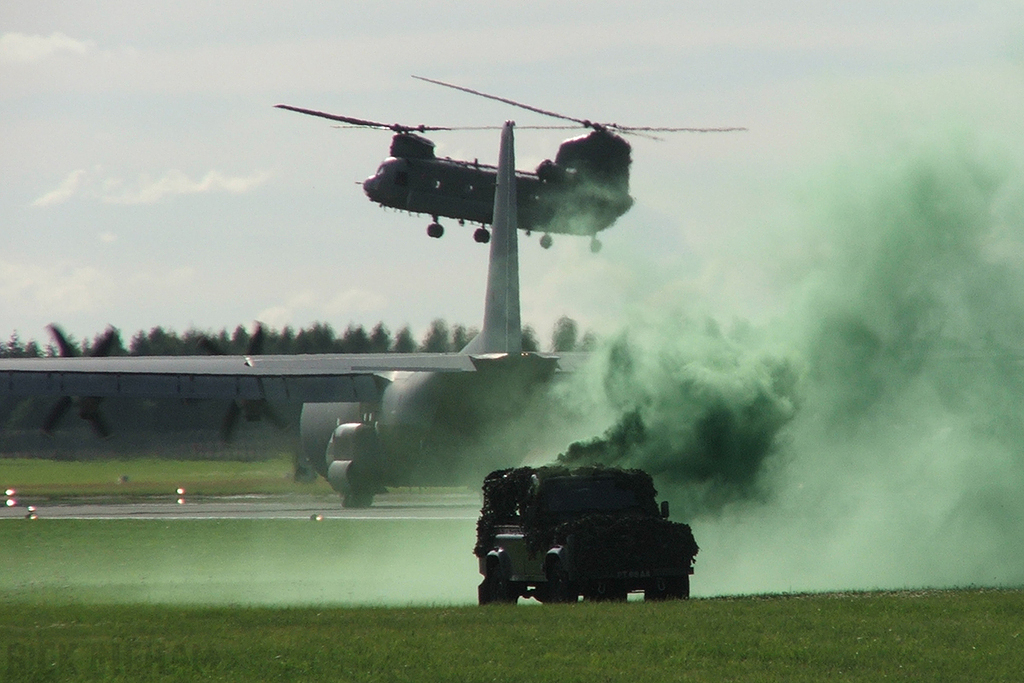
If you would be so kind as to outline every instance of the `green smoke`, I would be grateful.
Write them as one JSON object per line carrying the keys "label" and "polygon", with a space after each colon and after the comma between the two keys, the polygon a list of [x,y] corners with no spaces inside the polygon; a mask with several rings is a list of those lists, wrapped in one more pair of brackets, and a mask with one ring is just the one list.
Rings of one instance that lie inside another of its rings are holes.
{"label": "green smoke", "polygon": [[1018,168],[967,145],[943,144],[853,166],[823,178],[803,213],[809,218],[799,261],[779,264],[794,280],[788,312],[773,323],[737,325],[728,334],[676,314],[623,334],[605,348],[586,389],[612,416],[603,435],[571,445],[559,459],[568,463],[597,462],[642,467],[652,472],[659,490],[673,500],[675,516],[691,521],[703,550],[694,589],[705,593],[947,585],[1024,583],[1024,341],[1024,197]]}
{"label": "green smoke", "polygon": [[693,325],[679,325],[669,344],[650,344],[622,335],[605,352],[602,385],[606,400],[621,412],[621,417],[599,438],[573,443],[558,459],[566,465],[601,464],[646,469],[664,487],[672,487],[687,516],[717,510],[730,501],[766,495],[761,479],[768,458],[779,451],[781,430],[796,416],[797,375],[789,360],[750,352],[738,343],[724,337],[711,322],[701,329]]}

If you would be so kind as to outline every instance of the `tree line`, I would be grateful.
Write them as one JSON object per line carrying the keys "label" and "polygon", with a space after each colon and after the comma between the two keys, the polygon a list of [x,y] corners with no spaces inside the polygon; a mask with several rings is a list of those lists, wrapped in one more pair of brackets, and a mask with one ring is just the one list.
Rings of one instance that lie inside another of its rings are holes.
{"label": "tree line", "polygon": [[[428,352],[439,353],[460,351],[478,333],[478,329],[458,324],[450,325],[440,318],[433,321],[418,342],[409,326],[401,327],[394,335],[382,321],[368,330],[362,325],[350,324],[340,335],[329,323],[316,322],[305,328],[295,329],[289,325],[279,329],[263,327],[261,353],[286,355],[340,353],[397,353]],[[146,331],[141,330],[132,335],[126,346],[120,331],[114,328],[114,339],[108,355],[121,356],[157,356],[206,355],[213,349],[220,353],[236,355],[249,353],[254,333],[239,324],[230,333],[226,327],[217,333],[189,329],[180,334],[171,329],[158,326]],[[562,316],[553,326],[549,344],[545,350],[561,352],[592,350],[596,342],[596,336],[589,331],[581,335],[578,324],[569,316]],[[34,340],[23,341],[16,330],[6,342],[0,342],[0,357],[12,358],[50,357],[60,355],[56,342],[41,343]],[[107,335],[106,331],[80,341],[68,336],[69,343],[83,355],[87,355]],[[523,328],[523,351],[541,351],[541,344],[533,327],[528,325]]]}

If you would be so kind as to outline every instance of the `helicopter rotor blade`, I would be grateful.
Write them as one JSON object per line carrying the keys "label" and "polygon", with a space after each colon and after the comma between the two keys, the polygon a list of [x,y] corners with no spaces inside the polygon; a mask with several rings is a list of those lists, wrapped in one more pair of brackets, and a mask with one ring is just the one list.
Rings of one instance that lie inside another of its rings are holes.
{"label": "helicopter rotor blade", "polygon": [[[580,125],[517,125],[516,130],[578,130]],[[453,126],[445,128],[435,128],[430,130],[461,131],[485,131],[502,130],[504,126]],[[365,126],[349,125],[334,125],[333,128],[342,129],[351,129],[362,128]],[[359,185],[363,181],[358,181]]]}
{"label": "helicopter rotor blade", "polygon": [[445,131],[453,129],[446,127],[421,125],[409,126],[401,124],[389,124],[340,115],[282,104],[273,105],[278,108],[304,114],[323,118],[349,124],[354,126],[388,130],[398,133],[417,132]]}
{"label": "helicopter rotor blade", "polygon": [[705,133],[734,132],[748,131],[747,127],[643,127],[621,126],[609,123],[607,127],[625,132],[634,133],[661,132],[682,132]]}
{"label": "helicopter rotor blade", "polygon": [[510,99],[492,95],[468,88],[424,77],[412,75],[415,79],[450,88],[479,96],[514,106],[543,115],[573,122],[585,127],[594,127],[595,124],[586,120],[578,119],[515,101]]}
{"label": "helicopter rotor blade", "polygon": [[695,132],[702,133],[747,131],[745,127],[648,127],[626,126],[614,123],[599,123],[584,119],[580,119],[532,106],[506,98],[485,93],[469,88],[429,78],[412,75],[415,79],[468,93],[514,106],[543,115],[573,122],[581,126],[597,130],[613,130],[621,133],[632,134],[657,140],[661,138],[646,134],[662,132],[668,133],[675,132]]}

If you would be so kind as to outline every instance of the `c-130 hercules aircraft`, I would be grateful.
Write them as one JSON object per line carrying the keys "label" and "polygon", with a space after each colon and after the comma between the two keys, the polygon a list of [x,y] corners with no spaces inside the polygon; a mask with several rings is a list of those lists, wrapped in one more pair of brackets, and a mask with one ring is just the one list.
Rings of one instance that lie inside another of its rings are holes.
{"label": "c-130 hercules aircraft", "polygon": [[[532,172],[516,171],[518,227],[527,233],[542,232],[540,244],[545,249],[552,245],[551,234],[565,234],[591,237],[591,251],[598,252],[601,246],[596,234],[610,226],[634,204],[629,192],[629,170],[631,163],[631,146],[621,135],[626,134],[653,137],[652,133],[741,131],[745,128],[641,127],[596,122],[572,117],[445,82],[414,75],[416,79],[483,97],[574,124],[567,126],[532,126],[528,128],[567,129],[590,128],[591,132],[562,142],[554,160],[545,160]],[[440,126],[389,124],[281,104],[278,108],[337,121],[352,127],[365,127],[394,131],[388,158],[381,163],[375,174],[362,184],[368,199],[382,206],[432,216],[426,234],[437,239],[445,234],[439,216],[480,224],[473,234],[476,242],[487,243],[491,237],[484,225],[491,223],[497,168],[478,162],[435,157],[433,142],[419,134],[433,131],[478,130],[490,127],[460,128]]]}
{"label": "c-130 hercules aircraft", "polygon": [[558,372],[568,371],[583,359],[579,355],[527,353],[522,352],[518,264],[516,178],[514,167],[514,123],[504,124],[497,170],[483,326],[479,334],[458,354],[344,354],[299,356],[69,357],[0,360],[0,397],[54,396],[65,402],[75,396],[82,418],[94,419],[99,402],[106,397],[224,399],[247,403],[302,402],[301,435],[303,456],[342,496],[345,507],[366,507],[385,485],[449,485],[457,472],[471,472],[477,482],[492,468],[519,464],[525,453],[506,437],[502,449],[481,447],[487,434],[521,415],[539,391]]}

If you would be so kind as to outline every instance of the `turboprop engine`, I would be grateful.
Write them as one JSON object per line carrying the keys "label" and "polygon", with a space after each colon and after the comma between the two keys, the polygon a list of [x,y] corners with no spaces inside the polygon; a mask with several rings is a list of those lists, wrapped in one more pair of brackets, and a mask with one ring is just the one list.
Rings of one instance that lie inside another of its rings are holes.
{"label": "turboprop engine", "polygon": [[332,487],[343,496],[343,506],[348,507],[368,507],[377,488],[382,461],[382,449],[375,425],[364,423],[342,423],[334,430],[326,451],[326,458],[328,462],[327,478]]}
{"label": "turboprop engine", "polygon": [[330,483],[333,488],[342,495],[345,507],[367,507],[377,489],[383,461],[383,451],[375,423],[367,418],[370,407],[359,403],[321,403],[317,404],[304,404],[300,421],[303,453],[310,466]]}

